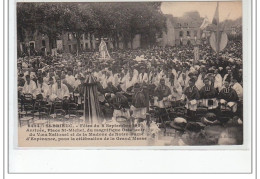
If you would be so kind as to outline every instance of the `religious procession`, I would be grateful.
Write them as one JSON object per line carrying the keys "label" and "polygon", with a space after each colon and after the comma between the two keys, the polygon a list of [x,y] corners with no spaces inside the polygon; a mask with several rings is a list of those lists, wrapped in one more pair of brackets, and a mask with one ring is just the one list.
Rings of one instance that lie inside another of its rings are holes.
{"label": "religious procession", "polygon": [[[18,118],[20,127],[39,122],[53,123],[57,122],[68,123],[78,122],[76,123],[99,124],[106,123],[129,124],[133,129],[137,123],[155,136],[167,136],[167,132],[172,130],[177,131],[182,135],[189,134],[196,134],[196,140],[183,141],[188,145],[243,144],[243,71],[242,38],[228,39],[225,30],[221,29],[219,21],[219,4],[216,5],[212,23],[205,18],[198,28],[200,33],[210,25],[215,25],[208,38],[204,38],[207,43],[200,42],[194,45],[190,44],[183,44],[171,46],[163,46],[155,45],[144,48],[109,48],[105,37],[101,37],[98,48],[94,51],[71,53],[41,54],[35,51],[27,51],[18,57],[17,62],[18,90]],[[231,127],[235,128],[236,141],[219,140],[220,133]],[[219,136],[216,138],[206,138],[213,135]],[[175,145],[183,145],[179,143]]]}

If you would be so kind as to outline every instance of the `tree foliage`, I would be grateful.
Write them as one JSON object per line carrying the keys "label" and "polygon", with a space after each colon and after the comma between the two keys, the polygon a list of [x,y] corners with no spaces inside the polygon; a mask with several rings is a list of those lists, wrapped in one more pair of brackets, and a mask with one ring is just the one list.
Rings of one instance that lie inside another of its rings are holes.
{"label": "tree foliage", "polygon": [[42,33],[47,35],[49,38],[51,47],[53,47],[58,36],[64,32],[71,32],[77,40],[79,46],[81,34],[87,33],[99,38],[104,37],[108,38],[112,41],[114,46],[118,48],[120,40],[127,48],[127,44],[132,41],[136,34],[141,34],[141,41],[143,46],[152,45],[155,41],[156,34],[161,33],[166,29],[166,19],[160,10],[160,2],[116,2],[74,3],[51,3],[17,3],[17,30],[19,33],[18,37],[20,40],[24,40],[25,32],[34,32],[37,30]]}

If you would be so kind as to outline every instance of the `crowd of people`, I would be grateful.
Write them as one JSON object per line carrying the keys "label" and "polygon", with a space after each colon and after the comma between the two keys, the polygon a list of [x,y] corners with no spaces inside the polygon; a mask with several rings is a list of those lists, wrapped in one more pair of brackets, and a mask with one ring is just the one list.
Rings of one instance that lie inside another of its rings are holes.
{"label": "crowd of people", "polygon": [[208,44],[199,46],[200,56],[200,60],[194,61],[194,46],[178,46],[161,48],[126,50],[111,50],[110,55],[111,59],[101,59],[98,52],[93,52],[83,53],[77,56],[70,54],[60,54],[56,56],[26,56],[18,58],[18,87],[19,91],[18,96],[22,101],[24,94],[32,94],[34,100],[43,100],[50,104],[54,103],[57,100],[63,100],[63,109],[67,113],[69,109],[69,103],[75,103],[79,109],[83,109],[85,81],[88,75],[92,75],[96,81],[99,103],[101,107],[101,112],[104,119],[123,117],[127,119],[134,118],[146,118],[150,111],[155,106],[163,114],[168,107],[173,105],[186,107],[186,115],[189,120],[195,120],[198,108],[205,108],[213,113],[218,114],[222,109],[229,110],[231,115],[243,118],[243,76],[242,53],[242,42],[238,40],[236,41],[229,41],[227,47],[217,55]]}

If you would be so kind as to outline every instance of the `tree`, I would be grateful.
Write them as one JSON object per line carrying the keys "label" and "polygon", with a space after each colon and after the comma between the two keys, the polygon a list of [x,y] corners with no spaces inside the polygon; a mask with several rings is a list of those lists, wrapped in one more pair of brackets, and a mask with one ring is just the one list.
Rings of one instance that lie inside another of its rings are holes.
{"label": "tree", "polygon": [[156,41],[156,34],[161,33],[166,30],[166,19],[160,10],[161,2],[136,2],[98,3],[49,3],[18,3],[17,10],[17,21],[18,39],[22,39],[26,36],[24,32],[34,32],[38,30],[39,32],[48,36],[50,48],[55,48],[57,38],[64,32],[72,32],[77,42],[77,49],[80,50],[80,40],[83,33],[90,34],[90,36],[94,35],[99,38],[104,37],[111,39],[114,47],[119,47],[119,42],[123,42],[125,48],[127,48],[129,43],[130,42],[132,48],[133,46],[132,42],[136,34],[141,34],[142,44],[144,46],[152,46]]}
{"label": "tree", "polygon": [[118,3],[91,3],[92,8],[98,22],[98,26],[96,28],[96,34],[98,37],[105,36],[111,38],[114,46],[119,46],[119,41],[121,40],[126,48],[129,41],[133,47],[132,42],[136,34],[141,34],[143,41],[149,41],[149,45],[155,42],[155,33],[162,33],[166,28],[166,19],[160,10],[160,2],[153,2],[149,3],[145,2],[120,2]]}
{"label": "tree", "polygon": [[49,45],[50,49],[55,48],[56,46],[56,41],[58,37],[62,34],[63,25],[64,21],[63,17],[64,13],[64,3],[51,3],[47,2],[49,3],[36,3],[37,5],[38,13],[41,14],[42,19],[38,22],[40,23],[39,28],[39,32],[48,36],[49,40]]}
{"label": "tree", "polygon": [[77,41],[77,51],[80,51],[80,40],[82,36],[84,33],[88,34],[88,33],[92,34],[94,31],[95,18],[91,8],[90,8],[89,4],[83,4],[85,5],[81,7],[82,4],[75,3],[73,4],[70,3],[65,5],[65,11],[63,17],[64,22],[63,25],[63,30],[68,32],[72,32],[74,36]]}

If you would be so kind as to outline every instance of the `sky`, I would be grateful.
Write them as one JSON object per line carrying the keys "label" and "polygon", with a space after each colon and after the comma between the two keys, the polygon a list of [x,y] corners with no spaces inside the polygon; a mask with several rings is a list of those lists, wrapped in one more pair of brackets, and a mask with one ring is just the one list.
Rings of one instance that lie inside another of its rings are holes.
{"label": "sky", "polygon": [[[207,16],[210,21],[212,21],[216,9],[217,3],[218,2],[163,2],[161,6],[161,9],[164,14],[171,14],[176,17],[181,17],[185,12],[194,11],[198,11],[201,17],[203,17],[203,18]],[[242,2],[240,1],[237,1],[233,2],[219,2],[219,17],[220,21],[224,21],[225,19],[229,19],[234,20],[240,17],[242,17]]]}

